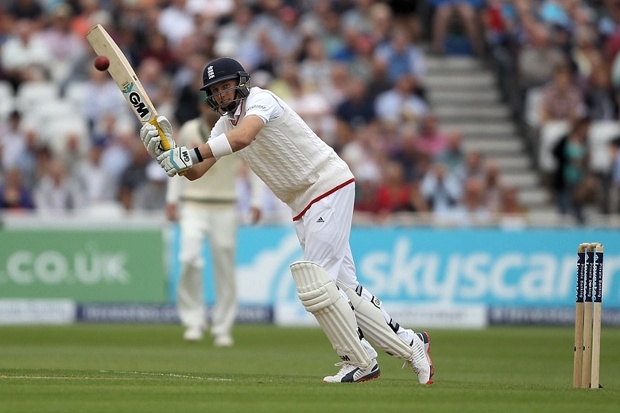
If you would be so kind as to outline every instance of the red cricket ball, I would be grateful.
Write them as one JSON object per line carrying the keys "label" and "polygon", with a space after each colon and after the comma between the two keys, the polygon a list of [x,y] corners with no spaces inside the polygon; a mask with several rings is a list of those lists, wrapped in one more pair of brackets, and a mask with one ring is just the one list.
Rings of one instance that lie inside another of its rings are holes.
{"label": "red cricket ball", "polygon": [[104,71],[108,69],[110,63],[108,58],[104,56],[99,56],[95,59],[94,64],[95,68],[100,71]]}

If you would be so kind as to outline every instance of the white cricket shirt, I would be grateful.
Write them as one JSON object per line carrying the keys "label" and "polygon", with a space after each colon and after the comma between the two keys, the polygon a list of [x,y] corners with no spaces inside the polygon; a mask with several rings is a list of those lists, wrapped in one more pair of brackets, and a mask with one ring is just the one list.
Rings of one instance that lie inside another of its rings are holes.
{"label": "white cricket shirt", "polygon": [[250,89],[249,97],[237,108],[235,114],[220,118],[210,135],[214,137],[234,129],[246,116],[253,115],[259,116],[266,124],[257,135],[251,144],[237,152],[257,175],[262,179],[275,195],[292,209],[294,220],[298,220],[313,203],[354,181],[354,176],[346,163],[336,154],[334,150],[313,132],[297,113],[292,110],[286,103],[270,91],[255,86]]}

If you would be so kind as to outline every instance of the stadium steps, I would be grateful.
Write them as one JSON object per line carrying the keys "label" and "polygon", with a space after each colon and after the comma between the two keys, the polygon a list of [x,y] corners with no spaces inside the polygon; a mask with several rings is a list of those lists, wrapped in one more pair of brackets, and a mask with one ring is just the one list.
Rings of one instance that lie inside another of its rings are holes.
{"label": "stadium steps", "polygon": [[427,55],[427,74],[425,80],[427,97],[443,128],[450,129],[458,129],[464,134],[464,147],[466,151],[478,150],[488,159],[494,160],[499,165],[503,181],[518,188],[520,202],[531,212],[544,212],[549,210],[550,199],[547,191],[542,184],[512,117],[511,111],[508,105],[502,102],[494,73],[481,61],[467,56],[439,57]]}

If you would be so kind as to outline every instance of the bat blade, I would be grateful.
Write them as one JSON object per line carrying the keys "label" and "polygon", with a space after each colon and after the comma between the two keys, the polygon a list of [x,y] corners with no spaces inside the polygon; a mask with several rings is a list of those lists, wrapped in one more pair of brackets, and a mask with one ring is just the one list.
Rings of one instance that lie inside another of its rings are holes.
{"label": "bat blade", "polygon": [[166,138],[157,121],[158,114],[153,104],[129,62],[119,47],[109,34],[101,24],[97,24],[87,33],[86,38],[97,55],[107,57],[110,63],[107,70],[110,75],[117,85],[134,113],[141,123],[150,123],[157,127],[162,141],[162,148],[166,150],[173,148],[171,144]]}

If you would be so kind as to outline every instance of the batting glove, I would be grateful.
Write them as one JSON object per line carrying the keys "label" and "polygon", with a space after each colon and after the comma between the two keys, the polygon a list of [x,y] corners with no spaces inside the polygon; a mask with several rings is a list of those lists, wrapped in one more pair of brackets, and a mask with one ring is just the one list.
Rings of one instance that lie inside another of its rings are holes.
{"label": "batting glove", "polygon": [[[156,159],[168,150],[178,147],[172,138],[172,126],[169,121],[165,116],[159,116],[157,119],[157,124],[165,136],[160,136],[160,130],[153,124],[148,122],[143,125],[140,130],[140,137],[146,149],[153,159]],[[170,146],[168,149],[164,149],[162,143],[162,139],[164,139],[168,142]]]}
{"label": "batting glove", "polygon": [[158,156],[157,160],[162,168],[165,170],[168,176],[172,177],[178,174],[182,174],[195,164],[201,162],[202,158],[196,148],[189,149],[185,146],[181,146],[167,151]]}

